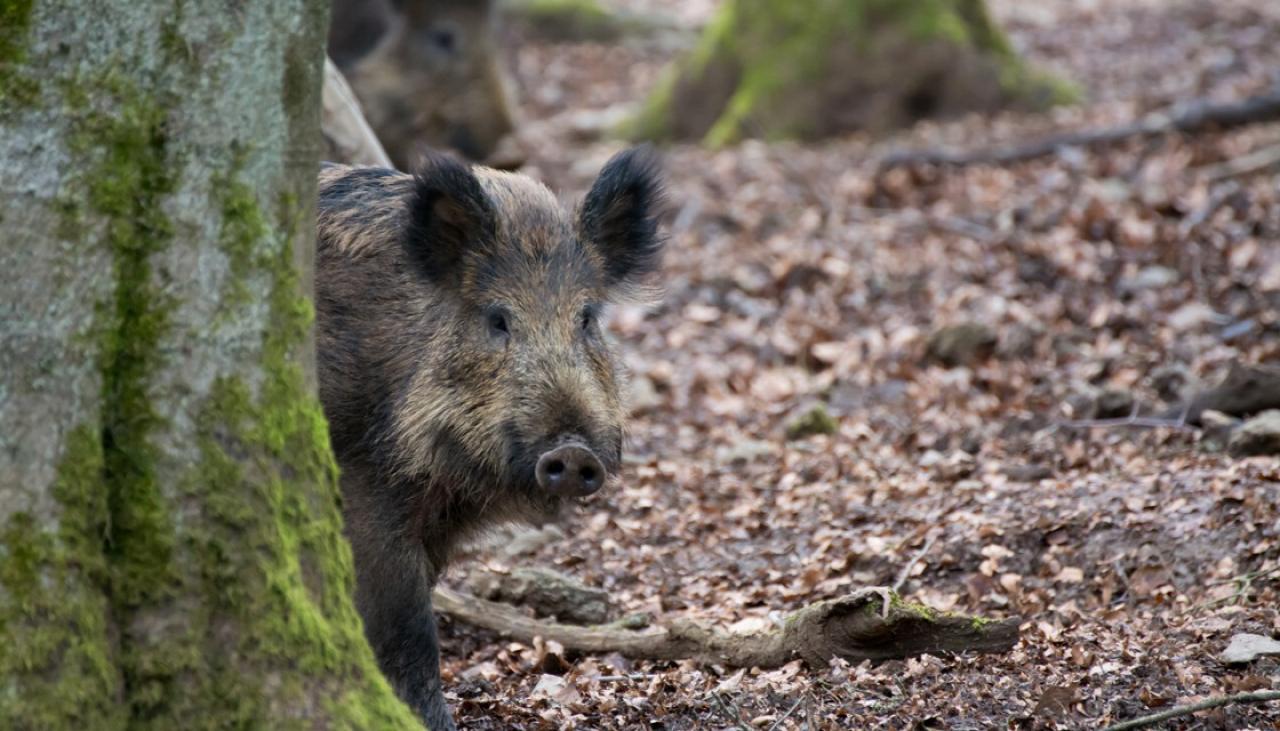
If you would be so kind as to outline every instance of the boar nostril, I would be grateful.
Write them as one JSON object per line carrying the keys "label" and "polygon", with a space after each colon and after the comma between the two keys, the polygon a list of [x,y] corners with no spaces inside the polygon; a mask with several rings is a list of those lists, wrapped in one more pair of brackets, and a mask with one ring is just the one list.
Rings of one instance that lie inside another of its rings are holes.
{"label": "boar nostril", "polygon": [[535,477],[540,487],[555,495],[570,497],[588,495],[598,490],[603,484],[607,475],[600,461],[592,451],[581,444],[571,443],[556,448],[544,454],[539,458],[535,471]]}

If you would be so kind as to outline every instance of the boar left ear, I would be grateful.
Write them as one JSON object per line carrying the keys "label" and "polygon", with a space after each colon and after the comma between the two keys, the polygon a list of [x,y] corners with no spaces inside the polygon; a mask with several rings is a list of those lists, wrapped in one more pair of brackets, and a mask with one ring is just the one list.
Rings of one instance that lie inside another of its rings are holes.
{"label": "boar left ear", "polygon": [[495,215],[490,201],[472,170],[465,164],[450,156],[431,152],[424,160],[420,170],[414,177],[412,192],[408,201],[409,218],[405,242],[409,255],[427,279],[440,284],[456,272],[467,252],[486,246],[495,239]]}
{"label": "boar left ear", "polygon": [[658,217],[664,201],[664,193],[656,154],[648,147],[638,147],[616,154],[604,167],[583,202],[579,215],[579,226],[586,245],[594,248],[603,258],[607,284],[636,283],[659,268],[664,241],[658,232]]}

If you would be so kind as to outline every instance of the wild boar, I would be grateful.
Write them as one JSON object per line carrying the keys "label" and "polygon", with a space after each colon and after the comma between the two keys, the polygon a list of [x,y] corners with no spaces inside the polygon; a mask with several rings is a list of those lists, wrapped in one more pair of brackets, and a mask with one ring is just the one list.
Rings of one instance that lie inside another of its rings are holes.
{"label": "wild boar", "polygon": [[[473,160],[495,162],[508,167],[519,163],[517,150],[508,138],[516,129],[515,103],[497,45],[494,0],[333,0],[328,43],[328,53],[348,80],[371,126],[394,163],[408,171],[426,148],[451,149]],[[501,149],[504,160],[492,158]]]}
{"label": "wild boar", "polygon": [[624,427],[620,366],[601,324],[602,309],[645,288],[659,268],[663,241],[657,229],[662,188],[652,153],[642,149],[621,153],[606,164],[574,216],[567,213],[548,189],[525,176],[465,165],[446,156],[431,155],[416,176],[385,169],[327,166],[320,172],[316,277],[318,371],[321,397],[341,473],[346,529],[355,557],[358,608],[382,669],[402,698],[436,731],[454,728],[441,694],[438,643],[429,592],[458,542],[499,521],[547,520],[567,502],[599,490],[620,467]]}

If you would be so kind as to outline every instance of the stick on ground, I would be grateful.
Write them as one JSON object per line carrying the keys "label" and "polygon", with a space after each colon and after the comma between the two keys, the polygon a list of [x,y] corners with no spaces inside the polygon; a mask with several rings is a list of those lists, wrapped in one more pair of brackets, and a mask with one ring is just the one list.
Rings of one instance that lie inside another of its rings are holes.
{"label": "stick on ground", "polygon": [[755,632],[727,632],[687,620],[672,620],[640,629],[630,629],[619,623],[589,626],[573,626],[532,619],[510,605],[480,599],[439,586],[432,595],[435,609],[456,619],[529,643],[536,637],[560,643],[565,649],[594,653],[618,652],[630,658],[660,660],[689,660],[735,667],[778,667],[798,658],[815,667],[825,667],[830,658],[839,657],[851,662],[905,658],[925,654],[1008,651],[1018,640],[1019,618],[996,620],[934,612],[923,606],[904,602],[886,588],[865,589],[838,599],[820,601],[794,612],[777,627]]}
{"label": "stick on ground", "polygon": [[1188,715],[1201,711],[1228,705],[1267,702],[1280,699],[1280,691],[1257,691],[1207,699],[1196,703],[1179,706],[1154,714],[1108,726],[1104,731],[1127,731],[1153,725],[1172,718]]}
{"label": "stick on ground", "polygon": [[1031,142],[974,151],[955,151],[942,149],[907,151],[889,154],[881,162],[881,168],[920,164],[959,166],[974,164],[1005,164],[1024,161],[1056,153],[1064,148],[1105,146],[1137,137],[1150,137],[1174,132],[1193,133],[1212,128],[1225,128],[1280,119],[1280,84],[1265,93],[1236,102],[1216,104],[1201,100],[1185,106],[1154,113],[1138,121],[1118,126],[1058,134]]}

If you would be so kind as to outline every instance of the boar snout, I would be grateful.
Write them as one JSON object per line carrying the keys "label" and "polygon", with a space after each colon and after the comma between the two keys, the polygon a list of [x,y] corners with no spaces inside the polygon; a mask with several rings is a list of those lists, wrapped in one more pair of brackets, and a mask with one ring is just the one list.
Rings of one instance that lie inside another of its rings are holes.
{"label": "boar snout", "polygon": [[565,497],[584,497],[597,491],[604,484],[607,473],[598,457],[589,449],[581,444],[573,443],[560,446],[543,454],[537,462],[535,475],[539,486],[553,494]]}

